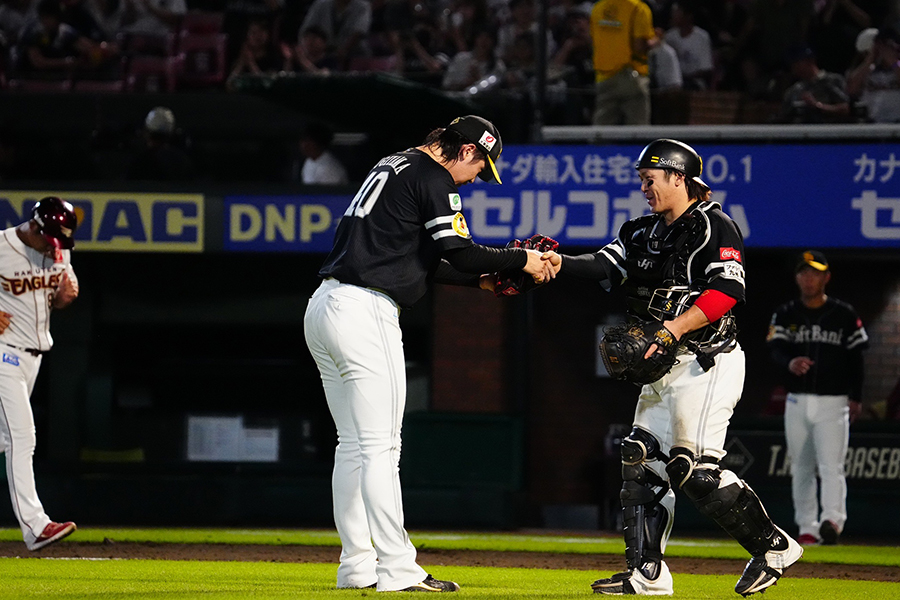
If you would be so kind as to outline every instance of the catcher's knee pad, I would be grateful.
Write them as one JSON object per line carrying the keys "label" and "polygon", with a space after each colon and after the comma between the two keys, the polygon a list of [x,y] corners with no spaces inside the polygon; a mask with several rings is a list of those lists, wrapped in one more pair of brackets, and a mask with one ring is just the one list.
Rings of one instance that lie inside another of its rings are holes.
{"label": "catcher's knee pad", "polygon": [[711,493],[719,487],[720,479],[720,471],[718,465],[713,462],[698,462],[694,457],[692,452],[684,448],[677,447],[672,449],[671,458],[666,466],[666,470],[673,485],[683,490],[688,497],[694,501]]}
{"label": "catcher's knee pad", "polygon": [[645,463],[663,458],[659,441],[651,433],[635,427],[630,434],[621,442],[622,476],[624,481],[634,481],[640,484],[649,484],[660,485],[664,484],[661,478],[653,471],[646,467]]}

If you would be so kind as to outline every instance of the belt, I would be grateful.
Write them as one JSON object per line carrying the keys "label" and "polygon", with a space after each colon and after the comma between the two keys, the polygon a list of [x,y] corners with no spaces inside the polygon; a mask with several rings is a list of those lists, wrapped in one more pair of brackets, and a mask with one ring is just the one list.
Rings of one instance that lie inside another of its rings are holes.
{"label": "belt", "polygon": [[401,309],[400,305],[393,298],[388,292],[383,289],[375,287],[361,286],[354,284],[345,284],[339,280],[331,276],[329,276],[324,279],[326,281],[334,281],[339,284],[344,285],[350,285],[375,292],[385,297],[400,311]]}
{"label": "belt", "polygon": [[43,350],[39,350],[30,348],[24,348],[20,347],[10,344],[3,344],[11,348],[25,352],[26,352],[36,357],[40,356],[48,351]]}

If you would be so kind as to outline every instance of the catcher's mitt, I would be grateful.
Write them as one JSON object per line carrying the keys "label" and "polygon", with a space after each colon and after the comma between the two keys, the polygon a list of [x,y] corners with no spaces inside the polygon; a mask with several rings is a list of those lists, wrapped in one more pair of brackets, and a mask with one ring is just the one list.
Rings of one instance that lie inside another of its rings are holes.
{"label": "catcher's mitt", "polygon": [[[494,292],[497,297],[516,295],[527,292],[537,284],[521,270],[511,269],[497,273]],[[557,241],[541,234],[536,234],[523,241],[515,239],[507,243],[507,248],[517,248],[532,249],[541,252],[555,251],[559,245]]]}
{"label": "catcher's mitt", "polygon": [[[615,325],[606,329],[600,344],[601,355],[606,369],[612,377],[641,385],[653,383],[661,378],[669,372],[677,360],[676,353],[678,342],[673,334],[658,320],[639,323]],[[656,344],[659,349],[649,358],[644,358],[645,353],[652,344]]]}

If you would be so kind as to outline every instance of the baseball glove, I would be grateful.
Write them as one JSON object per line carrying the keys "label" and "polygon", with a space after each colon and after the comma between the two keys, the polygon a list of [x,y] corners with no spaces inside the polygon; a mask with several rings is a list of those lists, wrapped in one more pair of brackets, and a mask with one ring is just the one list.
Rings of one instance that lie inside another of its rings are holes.
{"label": "baseball glove", "polygon": [[[639,323],[615,325],[606,329],[600,344],[601,355],[606,369],[612,377],[641,385],[650,384],[660,379],[670,371],[677,359],[676,354],[678,343],[674,335],[659,321],[648,321]],[[644,358],[645,353],[652,344],[656,344],[659,349],[649,358]]]}
{"label": "baseball glove", "polygon": [[[536,286],[532,278],[527,276],[523,271],[514,269],[497,272],[494,292],[497,297],[518,295],[531,290]],[[541,234],[536,234],[523,241],[515,239],[507,243],[507,248],[517,248],[532,249],[541,252],[555,251],[559,245],[557,241]]]}

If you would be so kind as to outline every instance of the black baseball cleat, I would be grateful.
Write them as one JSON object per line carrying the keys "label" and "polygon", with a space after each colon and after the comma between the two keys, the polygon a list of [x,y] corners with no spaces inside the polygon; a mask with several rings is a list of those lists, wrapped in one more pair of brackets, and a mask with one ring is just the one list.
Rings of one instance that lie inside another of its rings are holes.
{"label": "black baseball cleat", "polygon": [[835,523],[829,520],[824,520],[820,526],[819,533],[822,545],[837,545],[840,534]]}
{"label": "black baseball cleat", "polygon": [[450,581],[445,581],[434,579],[429,573],[424,581],[401,590],[399,591],[408,592],[455,592],[461,588],[457,583]]}
{"label": "black baseball cleat", "polygon": [[741,577],[735,587],[735,592],[745,597],[758,592],[762,592],[769,587],[775,584],[787,569],[801,558],[803,551],[802,546],[782,530],[776,526],[776,533],[772,549],[760,556],[754,556],[747,564]]}

